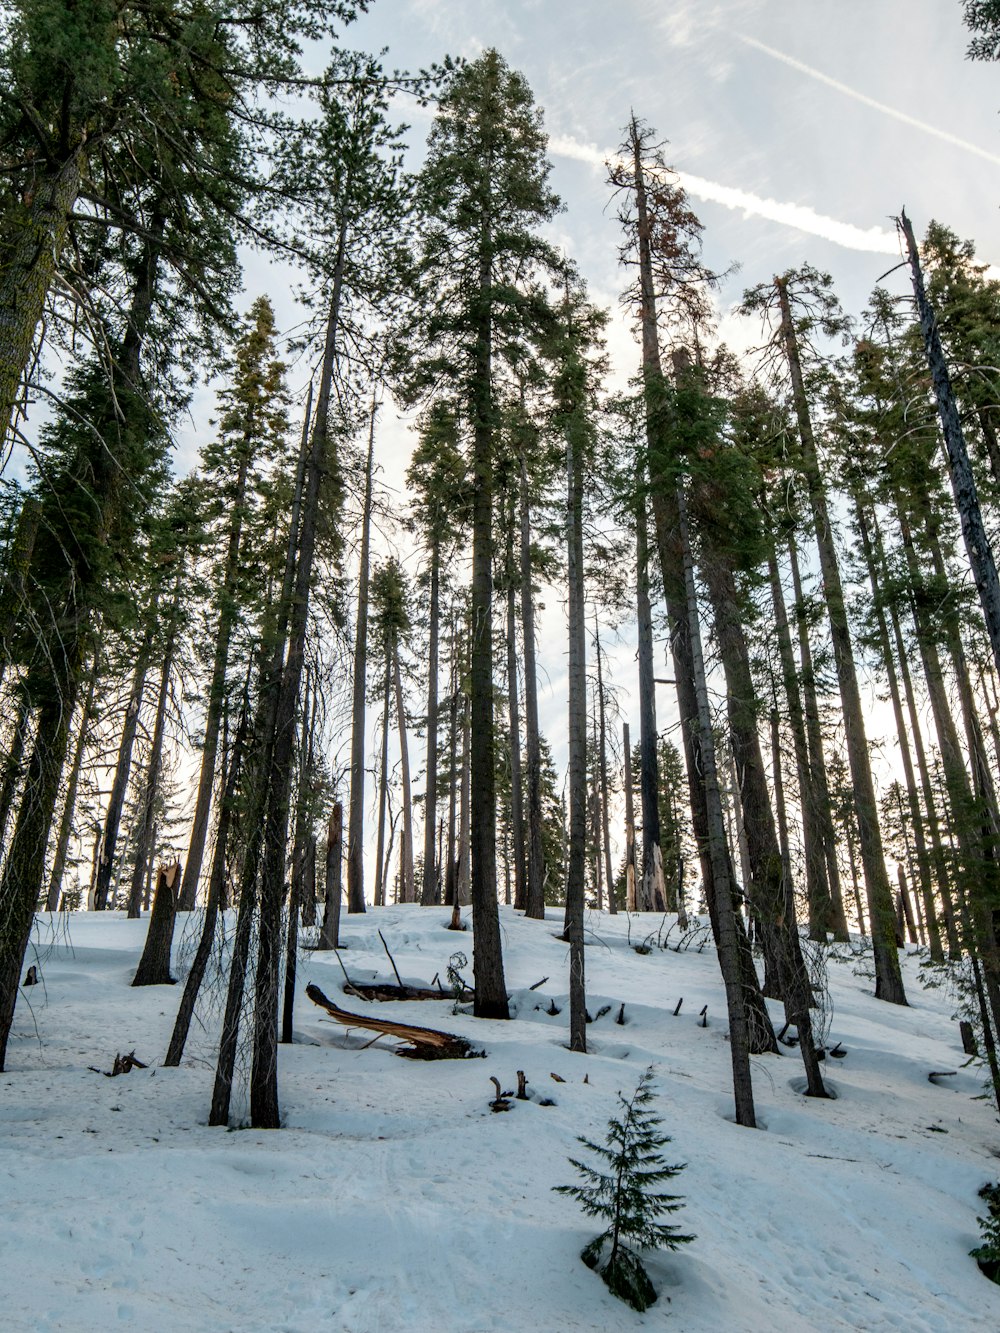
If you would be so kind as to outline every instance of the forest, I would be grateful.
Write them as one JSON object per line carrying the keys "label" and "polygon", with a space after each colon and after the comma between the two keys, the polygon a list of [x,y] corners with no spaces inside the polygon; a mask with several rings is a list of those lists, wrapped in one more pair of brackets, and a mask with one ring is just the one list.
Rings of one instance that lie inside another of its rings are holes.
{"label": "forest", "polygon": [[[0,1069],[15,1081],[47,933],[100,913],[143,922],[143,950],[131,985],[159,987],[173,1027],[159,1063],[181,1066],[193,1026],[212,1033],[202,1116],[213,1126],[281,1127],[279,1048],[294,1042],[305,957],[339,954],[352,919],[410,904],[450,927],[472,961],[452,987],[479,1021],[514,1019],[504,945],[511,916],[565,947],[568,1049],[586,1053],[593,1007],[587,976],[598,921],[626,917],[629,945],[709,949],[721,972],[735,1123],[757,1126],[755,1060],[784,1047],[800,1062],[805,1097],[828,1099],[828,959],[840,947],[864,959],[878,1004],[905,1008],[913,999],[906,949],[956,994],[965,1047],[1000,1110],[1000,588],[994,552],[1000,517],[1000,276],[947,221],[895,216],[898,244],[863,309],[844,309],[830,275],[806,263],[771,274],[747,269],[740,308],[724,313],[703,230],[654,112],[627,111],[601,187],[619,239],[620,311],[592,298],[583,266],[559,243],[544,116],[525,78],[496,49],[407,71],[350,45],[366,0],[208,0],[187,6],[156,0],[21,0],[0,14],[0,977]],[[268,256],[290,273],[301,318],[280,328],[273,299],[244,297],[247,256]],[[1000,58],[1000,4],[965,0],[970,59]],[[610,373],[608,326],[623,314],[634,338],[628,381]],[[194,470],[179,470],[175,445],[205,387]],[[555,682],[563,724],[546,736],[539,694]],[[407,147],[410,121],[430,128],[416,163]],[[407,458],[384,445],[405,421]],[[744,330],[735,351],[720,338],[720,323]],[[175,933],[191,942],[179,974]]]}

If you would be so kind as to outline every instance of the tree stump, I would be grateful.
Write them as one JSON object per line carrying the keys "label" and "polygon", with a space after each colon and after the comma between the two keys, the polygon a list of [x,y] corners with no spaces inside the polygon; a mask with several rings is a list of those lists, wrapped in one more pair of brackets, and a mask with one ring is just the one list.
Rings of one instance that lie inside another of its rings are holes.
{"label": "tree stump", "polygon": [[168,865],[161,865],[158,870],[157,882],[144,950],[132,986],[175,984],[175,980],[170,973],[170,963],[173,933],[176,914],[176,893],[180,880],[180,861],[175,861]]}

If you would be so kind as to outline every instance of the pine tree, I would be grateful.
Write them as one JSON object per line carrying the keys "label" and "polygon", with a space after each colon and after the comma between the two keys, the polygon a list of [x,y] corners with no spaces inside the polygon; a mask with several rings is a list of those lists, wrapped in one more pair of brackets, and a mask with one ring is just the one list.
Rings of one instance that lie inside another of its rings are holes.
{"label": "pine tree", "polygon": [[453,72],[440,100],[440,112],[431,131],[419,194],[425,216],[418,273],[420,315],[417,329],[407,329],[400,346],[406,395],[412,400],[447,378],[450,392],[464,402],[473,439],[471,735],[470,739],[472,892],[476,937],[474,965],[477,1017],[509,1017],[503,967],[496,888],[492,621],[494,469],[499,420],[498,390],[503,367],[551,317],[532,277],[541,270],[556,268],[554,253],[535,231],[555,213],[559,201],[549,188],[542,119],[523,77],[510,69],[494,49]]}
{"label": "pine tree", "polygon": [[678,1175],[685,1164],[668,1165],[659,1150],[672,1139],[658,1130],[663,1121],[651,1110],[653,1070],[651,1065],[643,1074],[630,1100],[618,1093],[622,1114],[608,1122],[608,1132],[604,1146],[578,1135],[578,1141],[600,1160],[596,1166],[572,1158],[568,1159],[584,1179],[585,1184],[554,1186],[555,1191],[577,1199],[587,1216],[607,1220],[607,1228],[584,1247],[581,1257],[587,1266],[598,1270],[612,1293],[641,1312],[656,1300],[657,1294],[640,1259],[633,1249],[676,1249],[696,1238],[680,1231],[679,1226],[659,1221],[660,1215],[680,1210],[682,1197],[656,1191],[655,1187]]}

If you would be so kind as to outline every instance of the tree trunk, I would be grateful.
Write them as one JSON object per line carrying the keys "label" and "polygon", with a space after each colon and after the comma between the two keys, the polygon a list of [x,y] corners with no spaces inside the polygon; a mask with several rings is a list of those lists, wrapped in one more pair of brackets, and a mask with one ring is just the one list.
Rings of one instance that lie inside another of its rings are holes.
{"label": "tree trunk", "polygon": [[68,221],[79,192],[86,161],[85,146],[81,144],[35,188],[30,199],[17,207],[15,218],[3,239],[4,259],[0,272],[0,433],[5,443],[14,418],[21,380],[31,357],[37,327],[42,317],[46,298],[52,285],[68,226]]}
{"label": "tree trunk", "polygon": [[219,600],[219,608],[213,664],[206,711],[205,732],[198,788],[187,857],[178,905],[179,910],[190,912],[195,906],[209,823],[224,702],[230,643],[237,612],[237,584],[239,576],[242,531],[250,449],[249,426],[241,453],[229,528],[227,551]]}
{"label": "tree trunk", "polygon": [[687,525],[685,495],[679,483],[676,498],[679,541],[683,551],[688,630],[694,691],[697,699],[698,740],[708,825],[708,855],[711,868],[711,883],[717,909],[720,966],[726,993],[736,1118],[737,1123],[746,1127],[756,1127],[750,1064],[750,1038],[744,999],[744,985],[732,882],[715,757],[711,714],[702,654],[693,563]]}
{"label": "tree trunk", "polygon": [[637,892],[633,788],[631,761],[630,729],[627,721],[623,726],[624,773],[623,777],[625,792],[625,877],[626,911],[631,912],[638,911]]}
{"label": "tree trunk", "polygon": [[[71,763],[59,831],[56,843],[45,906],[47,911],[56,912],[59,906],[70,838],[72,834],[78,788],[83,758],[94,711],[94,701],[98,670],[98,662],[95,654],[80,721],[80,726]],[[0,824],[0,842],[4,834]]]}
{"label": "tree trunk", "polygon": [[666,895],[663,875],[659,817],[657,739],[652,624],[649,590],[646,500],[641,487],[636,510],[637,591],[640,734],[640,789],[642,824],[642,879],[637,891],[638,910],[643,911],[666,911]]}
{"label": "tree trunk", "polygon": [[519,699],[515,604],[514,547],[514,496],[511,492],[507,522],[506,573],[506,643],[511,792],[511,832],[514,879],[514,907],[522,912],[526,906],[526,871]]}
{"label": "tree trunk", "polygon": [[764,952],[789,1022],[796,1024],[807,1083],[807,1096],[826,1097],[813,1039],[810,1009],[813,1000],[810,980],[801,951],[791,881],[786,876],[769,796],[757,725],[758,707],[733,571],[711,553],[703,561],[703,570],[713,603],[716,639],[726,678],[728,716],[734,767],[741,799],[750,873],[748,885],[751,904],[756,906],[763,937]]}
{"label": "tree trunk", "polygon": [[595,620],[595,646],[597,658],[598,713],[599,725],[598,757],[599,763],[601,814],[601,830],[605,872],[608,894],[608,906],[610,914],[617,914],[617,909],[611,855],[609,802],[609,782],[607,756],[607,733],[601,645],[598,627]]}
{"label": "tree trunk", "polygon": [[524,684],[527,856],[526,877],[526,917],[544,919],[545,911],[544,896],[545,864],[544,860],[540,733],[538,715],[536,655],[532,577],[530,509],[526,464],[523,455],[520,462],[520,494],[519,498],[521,617],[524,669]]}
{"label": "tree trunk", "polygon": [[932,961],[944,962],[944,952],[934,904],[930,854],[928,848],[911,754],[908,732],[890,638],[883,605],[875,548],[866,511],[859,499],[856,503],[856,515],[871,586],[880,647],[887,675],[907,795],[907,800],[916,848],[916,862],[921,891],[926,909]]}
{"label": "tree trunk", "polygon": [[815,446],[795,332],[785,280],[774,279],[782,314],[781,333],[791,376],[793,397],[802,453],[802,463],[815,525],[828,615],[842,701],[846,740],[859,828],[859,838],[871,921],[876,977],[875,997],[905,1006],[906,999],[895,941],[894,911],[882,845],[861,698],[856,675],[852,643],[838,561]]}
{"label": "tree trunk", "polygon": [[337,346],[348,220],[344,214],[341,221],[323,361],[310,450],[306,465],[295,567],[294,593],[290,602],[287,654],[276,697],[272,750],[266,774],[267,799],[261,883],[251,1079],[251,1120],[254,1128],[277,1128],[280,1124],[277,1085],[277,1038],[278,970],[281,947],[281,900],[284,877],[292,763],[296,730],[295,721],[305,649],[321,483],[329,467],[329,413]]}
{"label": "tree trunk", "polygon": [[801,678],[805,726],[808,743],[809,786],[814,803],[815,824],[819,834],[825,861],[824,885],[827,891],[827,898],[814,904],[810,897],[810,936],[825,943],[829,931],[841,942],[847,938],[846,917],[844,913],[837,850],[825,757],[815,675],[797,547],[794,536],[790,533],[788,543],[789,560],[792,577],[801,666]]}
{"label": "tree trunk", "polygon": [[143,640],[138,653],[126,710],[114,777],[103,829],[94,890],[94,909],[100,911],[107,907],[114,870],[116,850],[122,812],[127,791],[136,731],[141,707],[152,640],[152,629],[156,614],[155,598],[149,610]]}
{"label": "tree trunk", "polygon": [[24,752],[31,728],[31,714],[27,694],[19,688],[16,692],[16,701],[10,746],[4,759],[2,784],[0,782],[0,847],[4,844],[7,826],[22,772]]}
{"label": "tree trunk", "polygon": [[930,369],[945,443],[950,478],[967,554],[979,597],[997,671],[1000,672],[1000,582],[992,548],[983,523],[976,487],[933,311],[925,292],[918,250],[911,224],[903,210],[900,222],[906,241],[912,281],[927,361]]}
{"label": "tree trunk", "polygon": [[400,851],[401,879],[401,902],[410,903],[415,902],[412,820],[412,799],[405,706],[403,697],[398,638],[394,633],[391,645],[391,654],[393,666],[395,704],[399,736],[402,789],[402,806],[403,834]]}
{"label": "tree trunk", "polygon": [[180,1065],[198,996],[206,973],[215,939],[217,925],[224,898],[228,851],[240,773],[246,741],[247,712],[245,706],[228,760],[219,812],[205,912],[199,941],[185,985],[164,1063],[168,1068]]}
{"label": "tree trunk", "polygon": [[439,581],[440,549],[439,539],[434,535],[431,553],[428,665],[426,791],[425,790],[423,877],[421,901],[424,905],[431,905],[439,901],[440,880],[435,852],[435,837],[437,821],[438,675],[439,663],[440,613]]}
{"label": "tree trunk", "polygon": [[[331,810],[328,826],[325,861],[326,879],[326,894],[324,915],[317,950],[332,950],[340,947],[339,935],[342,889],[342,852],[343,808],[340,800],[335,800]],[[376,866],[381,873],[381,863],[379,859]],[[375,905],[380,905],[377,898]]]}
{"label": "tree trunk", "polygon": [[376,407],[372,403],[367,460],[361,542],[357,620],[353,672],[351,770],[348,829],[348,860],[347,869],[348,913],[365,913],[363,853],[364,811],[364,753],[366,726],[367,636],[369,594],[370,540],[372,500],[374,441]]}
{"label": "tree trunk", "polygon": [[68,745],[70,721],[74,710],[76,672],[71,671],[67,683],[68,692],[63,698],[53,697],[40,709],[35,740],[27,766],[21,801],[0,884],[0,1073],[5,1069],[6,1049],[13,1018],[24,956],[32,926],[39,888],[43,881],[45,851]]}
{"label": "tree trunk", "polygon": [[156,797],[159,784],[168,692],[175,645],[175,631],[173,627],[178,608],[176,602],[170,612],[171,627],[164,653],[157,699],[154,728],[140,809],[140,817],[136,845],[136,855],[127,909],[128,918],[139,917],[142,886],[154,851],[153,836]]}
{"label": "tree trunk", "polygon": [[179,861],[159,868],[155,894],[143,953],[131,985],[138,986],[174,984],[174,979],[170,973],[170,960],[176,912],[176,895],[181,869]]}
{"label": "tree trunk", "polygon": [[768,550],[768,562],[773,611],[789,724],[792,734],[800,801],[810,928],[829,911],[831,903],[823,827],[822,806],[814,786],[805,718],[793,653],[787,613],[776,555],[773,549]]}
{"label": "tree trunk", "polygon": [[566,932],[570,954],[569,1000],[570,1004],[570,1047],[572,1051],[587,1052],[584,937],[587,781],[586,762],[587,734],[587,712],[583,542],[583,461],[571,427],[564,432],[566,447],[567,501],[566,524],[568,615],[568,781],[569,839],[566,896]]}

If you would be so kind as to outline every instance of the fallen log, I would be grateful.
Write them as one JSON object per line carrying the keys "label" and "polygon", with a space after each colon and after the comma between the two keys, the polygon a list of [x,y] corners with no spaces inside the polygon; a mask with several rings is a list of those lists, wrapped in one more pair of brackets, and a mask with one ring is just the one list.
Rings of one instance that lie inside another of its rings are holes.
{"label": "fallen log", "polygon": [[[411,986],[405,984],[395,985],[388,983],[366,983],[347,981],[342,988],[344,993],[368,1000],[389,1001],[418,1000],[452,1000],[456,998],[454,991],[433,988],[427,988]],[[465,988],[457,996],[459,1002],[473,1002],[475,991]]]}
{"label": "fallen log", "polygon": [[400,1023],[367,1015],[356,1014],[341,1008],[326,997],[319,987],[311,983],[306,988],[306,994],[316,1005],[324,1009],[339,1023],[349,1028],[360,1028],[396,1038],[406,1044],[396,1049],[395,1053],[408,1058],[431,1060],[467,1058],[481,1056],[485,1052],[477,1051],[465,1038],[437,1030]]}

